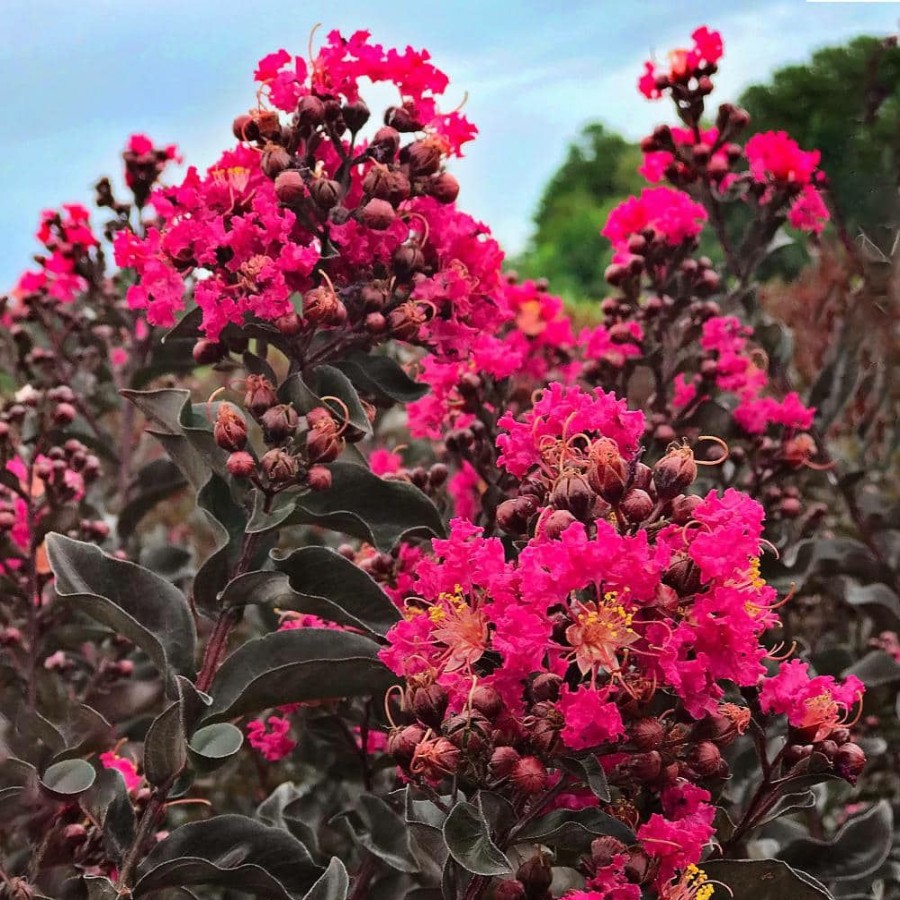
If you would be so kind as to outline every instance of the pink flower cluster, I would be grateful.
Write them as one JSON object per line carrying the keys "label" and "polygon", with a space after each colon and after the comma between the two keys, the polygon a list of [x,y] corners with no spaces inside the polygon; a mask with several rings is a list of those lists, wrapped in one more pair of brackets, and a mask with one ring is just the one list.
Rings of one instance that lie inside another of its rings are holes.
{"label": "pink flower cluster", "polygon": [[644,189],[639,197],[631,197],[621,203],[611,211],[601,234],[611,242],[615,251],[615,262],[629,259],[628,239],[649,229],[659,239],[672,246],[676,246],[699,235],[708,216],[703,206],[692,200],[688,194],[668,187]]}
{"label": "pink flower cluster", "polygon": [[436,102],[449,86],[449,77],[430,62],[430,54],[425,50],[417,51],[410,47],[402,51],[372,43],[369,32],[360,30],[347,37],[335,30],[327,35],[326,42],[311,63],[282,49],[261,60],[254,75],[255,80],[262,85],[273,105],[284,112],[293,113],[301,98],[312,95],[337,97],[351,103],[360,101],[360,81],[392,84],[398,89],[400,106],[392,114],[415,123],[416,129],[438,136],[449,155],[462,156],[461,147],[476,136],[478,130],[457,110],[441,113]]}
{"label": "pink flower cluster", "polygon": [[13,298],[20,300],[27,295],[45,292],[50,297],[62,303],[71,303],[88,285],[78,266],[98,244],[90,224],[90,213],[84,206],[77,204],[64,204],[60,210],[45,210],[41,215],[40,227],[36,233],[37,239],[45,248],[48,254],[38,257],[40,268],[24,272],[12,292]]}
{"label": "pink flower cluster", "polygon": [[767,202],[775,188],[788,189],[796,194],[790,202],[787,221],[795,228],[819,234],[830,219],[830,214],[816,185],[824,183],[824,174],[818,168],[821,156],[818,150],[803,151],[795,141],[783,132],[761,132],[749,138],[745,149],[751,175],[756,182],[767,187],[762,202]]}
{"label": "pink flower cluster", "polygon": [[695,30],[691,36],[694,45],[689,49],[677,49],[670,52],[668,71],[663,72],[658,70],[655,62],[649,61],[644,64],[644,72],[638,82],[639,91],[649,99],[655,100],[661,98],[666,90],[674,86],[686,85],[692,79],[712,71],[723,54],[723,42],[720,34],[704,26]]}
{"label": "pink flower cluster", "polygon": [[[633,754],[646,745],[650,703],[663,694],[702,729],[724,736],[744,732],[752,710],[726,702],[725,684],[761,689],[762,709],[785,715],[792,726],[813,728],[809,740],[822,741],[845,722],[845,714],[862,690],[857,679],[808,678],[805,664],[793,662],[772,680],[766,677],[764,633],[779,625],[776,591],[759,576],[764,511],[756,501],[733,489],[700,497],[684,494],[697,471],[690,449],[674,446],[652,470],[638,461],[644,418],[612,395],[553,383],[522,416],[501,416],[498,461],[520,484],[519,504],[527,500],[531,524],[512,556],[502,541],[461,518],[452,521],[449,539],[434,541],[431,554],[419,558],[405,590],[396,593],[406,615],[390,632],[381,659],[410,686],[409,707],[434,727],[435,685],[446,694],[448,715],[466,717],[473,703],[503,736],[496,764],[521,752],[525,774],[542,765],[552,769],[556,752],[594,753],[621,791],[652,789],[660,805],[640,822],[635,834],[654,865],[654,882],[660,890],[698,861],[713,832],[711,794],[695,782],[723,773],[721,757],[711,742],[685,750],[686,758],[662,778],[658,754]],[[409,763],[409,772],[436,784],[459,763],[449,718],[450,747],[426,736]],[[606,898],[611,885],[632,890],[616,861],[598,869],[589,885]],[[675,725],[670,740],[690,742],[690,729]]]}
{"label": "pink flower cluster", "polygon": [[[761,394],[768,386],[768,373],[759,363],[761,357],[748,348],[753,331],[733,316],[711,318],[704,323],[699,345],[716,361],[714,384],[720,391],[737,396],[738,403],[733,412],[734,420],[749,434],[761,434],[771,425],[781,425],[787,428],[805,430],[812,426],[815,409],[805,406],[794,391],[779,399]],[[675,406],[684,407],[704,399],[699,389],[704,380],[697,373],[690,378],[681,373],[676,378]]]}

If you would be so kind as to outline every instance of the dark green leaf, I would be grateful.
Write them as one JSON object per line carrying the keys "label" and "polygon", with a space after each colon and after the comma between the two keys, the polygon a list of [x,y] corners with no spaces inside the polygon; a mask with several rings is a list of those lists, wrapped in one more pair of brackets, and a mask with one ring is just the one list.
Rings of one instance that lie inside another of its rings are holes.
{"label": "dark green leaf", "polygon": [[868,687],[875,687],[895,682],[900,680],[900,662],[891,655],[881,650],[874,650],[850,667],[845,674],[852,674],[856,676]]}
{"label": "dark green leaf", "polygon": [[79,800],[80,804],[101,827],[106,853],[114,862],[119,863],[135,838],[135,814],[122,774],[114,769],[100,768],[95,783]]}
{"label": "dark green leaf", "polygon": [[71,759],[56,763],[47,768],[41,777],[40,782],[45,789],[55,796],[65,798],[81,794],[92,786],[96,778],[96,771],[92,765],[83,759]]}
{"label": "dark green leaf", "polygon": [[837,596],[852,606],[867,608],[876,614],[883,610],[890,615],[891,624],[900,626],[900,599],[894,591],[883,583],[873,583],[864,586],[849,578],[842,578],[838,583]]}
{"label": "dark green leaf", "polygon": [[570,847],[589,844],[594,837],[602,835],[609,835],[627,844],[632,844],[636,840],[633,832],[619,820],[594,807],[589,807],[578,810],[563,809],[555,810],[526,825],[524,829],[515,833],[514,838],[516,843],[531,842]]}
{"label": "dark green leaf", "polygon": [[328,548],[311,546],[298,549],[282,557],[274,557],[276,567],[288,576],[290,587],[296,595],[290,608],[343,624],[349,625],[383,635],[401,618],[398,610],[381,588],[368,574],[342,555]]}
{"label": "dark green leaf", "polygon": [[349,830],[353,838],[363,847],[391,867],[402,872],[413,873],[419,870],[411,852],[407,830],[404,821],[381,799],[371,794],[360,794],[358,805],[351,809],[340,813],[331,820],[332,825],[342,824]]}
{"label": "dark green leaf", "polygon": [[189,485],[180,469],[168,459],[162,458],[151,461],[138,472],[128,489],[128,499],[119,516],[117,527],[118,535],[124,540],[132,534],[142,518],[160,502],[185,489]]}
{"label": "dark green leaf", "polygon": [[121,391],[122,395],[137,406],[148,420],[147,431],[158,440],[195,489],[200,489],[209,477],[210,467],[203,457],[185,436],[181,423],[182,410],[190,404],[190,391],[182,389],[167,389],[140,391],[126,389]]}
{"label": "dark green leaf", "polygon": [[317,835],[311,819],[303,810],[304,800],[309,794],[300,789],[292,782],[283,782],[273,792],[257,809],[256,816],[266,824],[285,829],[304,844],[312,853],[316,854],[318,845]]}
{"label": "dark green leaf", "polygon": [[145,775],[150,784],[157,786],[172,782],[185,766],[187,762],[186,738],[183,720],[183,702],[178,700],[166,708],[151,724],[145,737],[143,762]]}
{"label": "dark green leaf", "polygon": [[349,413],[349,423],[356,429],[364,434],[371,434],[371,424],[354,387],[345,374],[338,369],[328,365],[320,365],[313,370],[307,382],[297,373],[286,380],[279,389],[279,396],[283,401],[291,402],[298,411],[304,414],[317,407],[326,407],[332,411],[339,422],[344,422]]}
{"label": "dark green leaf", "polygon": [[611,798],[605,772],[594,754],[589,754],[583,757],[567,757],[560,761],[566,769],[579,777],[598,799],[609,802]]}
{"label": "dark green leaf", "polygon": [[367,637],[337,630],[308,628],[278,632],[247,642],[228,657],[217,673],[210,691],[214,701],[203,719],[210,720],[225,720],[289,703],[378,694],[395,682],[395,678],[377,657],[379,646]]}
{"label": "dark green leaf", "polygon": [[780,860],[716,860],[701,864],[709,879],[720,882],[730,888],[732,900],[833,900],[831,894],[821,885],[804,874],[796,871]]}
{"label": "dark green leaf", "polygon": [[192,675],[194,670],[195,630],[189,607],[181,591],[155,574],[133,563],[108,556],[94,545],[53,534],[47,538],[48,557],[56,580],[56,591],[60,598],[77,606],[94,618],[125,636],[146,652],[170,685],[170,696],[176,696],[173,671]]}
{"label": "dark green leaf", "polygon": [[281,900],[300,900],[322,873],[322,869],[314,864],[305,847],[288,833],[239,815],[224,815],[180,826],[155,847],[140,865],[133,895],[138,898],[163,888],[205,884],[239,890],[256,896]]}
{"label": "dark green leaf", "polygon": [[216,768],[238,753],[243,743],[243,735],[239,728],[229,723],[224,722],[205,726],[197,730],[190,739],[189,752],[194,767],[200,771],[207,772]]}
{"label": "dark green leaf", "polygon": [[467,802],[460,802],[452,809],[445,820],[443,828],[444,839],[452,859],[470,873],[487,876],[508,875],[513,871],[510,862],[492,840],[488,823],[480,809],[474,804]]}
{"label": "dark green leaf", "polygon": [[333,856],[325,872],[304,897],[303,900],[346,900],[349,889],[349,879],[346,869],[341,861]]}
{"label": "dark green leaf", "polygon": [[357,388],[383,402],[388,401],[406,404],[419,399],[429,391],[428,385],[416,382],[405,372],[395,360],[388,356],[353,352],[334,365],[343,371]]}
{"label": "dark green leaf", "polygon": [[397,541],[410,535],[425,535],[442,536],[445,530],[440,515],[426,495],[407,482],[383,480],[371,472],[351,463],[338,461],[329,465],[333,480],[330,490],[309,493],[298,498],[288,524],[316,524],[372,542],[380,550],[389,551]]}
{"label": "dark green leaf", "polygon": [[118,900],[119,895],[113,883],[107,878],[100,876],[85,876],[84,881],[87,891],[87,896],[88,900]]}
{"label": "dark green leaf", "polygon": [[811,790],[784,794],[778,800],[760,819],[754,822],[754,827],[760,827],[781,817],[795,811],[814,807],[816,802],[815,796]]}
{"label": "dark green leaf", "polygon": [[216,617],[220,611],[219,594],[223,590],[240,555],[244,531],[247,526],[247,517],[243,508],[234,499],[228,483],[218,475],[212,474],[197,495],[197,505],[204,513],[214,536],[215,549],[199,568],[193,584],[193,595],[195,604],[200,612],[212,618]]}
{"label": "dark green leaf", "polygon": [[893,816],[891,807],[887,800],[881,800],[862,814],[851,817],[829,841],[807,838],[793,842],[778,854],[780,858],[792,866],[801,868],[823,881],[829,882],[861,878],[874,872],[881,866],[890,851],[893,838]]}

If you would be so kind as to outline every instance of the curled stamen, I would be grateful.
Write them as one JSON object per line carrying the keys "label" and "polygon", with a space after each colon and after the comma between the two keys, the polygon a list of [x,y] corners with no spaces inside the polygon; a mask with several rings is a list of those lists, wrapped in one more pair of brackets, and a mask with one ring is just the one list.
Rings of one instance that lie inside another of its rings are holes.
{"label": "curled stamen", "polygon": [[323,402],[332,401],[338,405],[341,408],[343,416],[343,422],[337,433],[338,437],[342,435],[352,423],[348,406],[341,398],[331,395],[327,395],[320,398]]}
{"label": "curled stamen", "polygon": [[780,553],[776,546],[771,542],[764,538],[760,538],[760,546],[769,548],[774,555],[776,559],[780,559]]}
{"label": "curled stamen", "polygon": [[390,708],[390,701],[395,691],[400,694],[400,698],[399,703],[402,709],[402,695],[403,691],[400,685],[394,683],[386,692],[384,698],[384,709],[385,715],[392,728],[396,728],[398,727],[393,718]]}
{"label": "curled stamen", "polygon": [[465,105],[469,99],[469,95],[468,91],[464,91],[462,99],[458,105],[449,113],[446,115],[451,115],[460,111]]}
{"label": "curled stamen", "polygon": [[319,269],[319,273],[326,282],[332,293],[337,297],[337,292],[332,281],[327,272],[323,269]]}
{"label": "curled stamen", "polygon": [[768,651],[766,655],[767,658],[777,662],[783,661],[791,657],[797,649],[798,645],[796,640],[793,640],[785,653],[781,652],[785,645],[783,641],[778,642],[775,646]]}
{"label": "curled stamen", "polygon": [[309,35],[307,48],[308,52],[308,57],[310,64],[310,68],[314,70],[313,42],[317,31],[322,27],[322,23],[316,23],[312,28]]}
{"label": "curled stamen", "polygon": [[419,299],[415,301],[418,305],[423,306],[431,310],[431,319],[438,318],[439,310],[435,303],[429,300],[425,299]]}
{"label": "curled stamen", "polygon": [[689,541],[688,543],[686,531],[690,528],[695,527],[699,529],[705,529],[707,533],[711,533],[712,531],[711,527],[707,523],[692,519],[683,525],[680,530],[683,542],[685,546],[690,546]]}
{"label": "curled stamen", "polygon": [[401,218],[416,218],[421,221],[423,228],[423,234],[419,243],[423,246],[427,243],[430,233],[429,223],[425,217],[416,211],[405,211],[401,214]]}
{"label": "curled stamen", "polygon": [[863,712],[863,693],[857,690],[856,694],[855,705],[857,705],[857,711],[852,720],[846,720],[842,723],[844,728],[851,728],[857,724],[861,717]]}
{"label": "curled stamen", "polygon": [[723,451],[723,455],[714,460],[700,460],[695,458],[696,465],[719,465],[728,459],[730,452],[728,445],[724,440],[716,436],[710,435],[700,435],[696,441],[710,441],[720,446]]}
{"label": "curled stamen", "polygon": [[217,395],[227,390],[227,386],[221,386],[214,391],[213,391],[207,400],[204,407],[205,415],[207,420],[210,425],[214,425],[211,412],[211,406]]}
{"label": "curled stamen", "polygon": [[833,460],[830,460],[826,463],[817,463],[810,460],[805,460],[802,464],[805,467],[815,471],[827,471],[833,469],[837,463]]}

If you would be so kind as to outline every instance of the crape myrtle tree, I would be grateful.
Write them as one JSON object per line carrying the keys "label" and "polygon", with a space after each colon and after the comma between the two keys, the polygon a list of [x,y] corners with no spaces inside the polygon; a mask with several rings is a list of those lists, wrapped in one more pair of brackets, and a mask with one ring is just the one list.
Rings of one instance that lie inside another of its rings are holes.
{"label": "crape myrtle tree", "polygon": [[[844,897],[897,889],[886,726],[900,666],[896,634],[859,659],[874,630],[866,609],[895,606],[889,521],[866,518],[849,483],[834,492],[835,462],[812,409],[790,385],[790,358],[757,331],[753,275],[782,227],[816,235],[828,220],[817,156],[778,132],[739,143],[748,116],[727,103],[701,125],[723,46],[719,35],[702,27],[662,72],[649,63],[640,90],[675,102],[685,129],[658,129],[644,143],[643,175],[658,183],[613,209],[602,230],[614,249],[600,323],[577,332],[557,297],[502,273],[503,255],[487,228],[457,206],[458,183],[446,166],[476,134],[425,51],[383,49],[365,33],[330,33],[317,53],[274,53],[258,63],[253,106],[233,120],[233,144],[212,167],[169,184],[177,151],[133,135],[125,151],[127,203],[105,179],[97,185],[102,236],[79,205],[44,214],[38,236],[45,249],[5,302],[2,508],[2,893],[10,898],[175,898],[599,900]],[[853,633],[837,649],[788,612],[822,577],[852,578]],[[397,88],[396,105],[373,117],[361,92],[380,81]],[[697,251],[705,230],[724,243],[722,273]],[[739,244],[720,223],[738,205],[749,223]]]}

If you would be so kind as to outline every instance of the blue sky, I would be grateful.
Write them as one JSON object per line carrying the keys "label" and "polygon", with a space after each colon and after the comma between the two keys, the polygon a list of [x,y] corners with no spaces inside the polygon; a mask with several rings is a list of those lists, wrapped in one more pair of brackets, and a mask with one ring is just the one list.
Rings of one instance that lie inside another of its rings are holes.
{"label": "blue sky", "polygon": [[119,171],[118,154],[127,135],[142,130],[161,142],[178,142],[188,162],[206,167],[231,140],[230,119],[253,104],[252,72],[259,57],[280,47],[303,53],[313,23],[348,31],[367,27],[381,44],[426,47],[452,80],[451,100],[468,91],[467,112],[482,132],[455,169],[463,186],[461,205],[490,224],[508,250],[522,248],[541,188],[563,157],[567,143],[588,120],[599,119],[632,138],[638,138],[669,113],[664,104],[645,102],[633,88],[644,58],[684,43],[694,26],[706,23],[723,31],[726,52],[717,81],[719,100],[733,99],[745,85],[760,80],[780,65],[806,60],[814,49],[863,33],[883,35],[897,31],[900,3],[810,3],[803,0],[719,0],[618,0],[384,0],[378,4],[361,0],[93,0],[0,0],[0,83],[3,87],[0,161],[0,290],[10,287],[37,247],[32,236],[40,209],[67,201],[89,202],[94,178]]}

